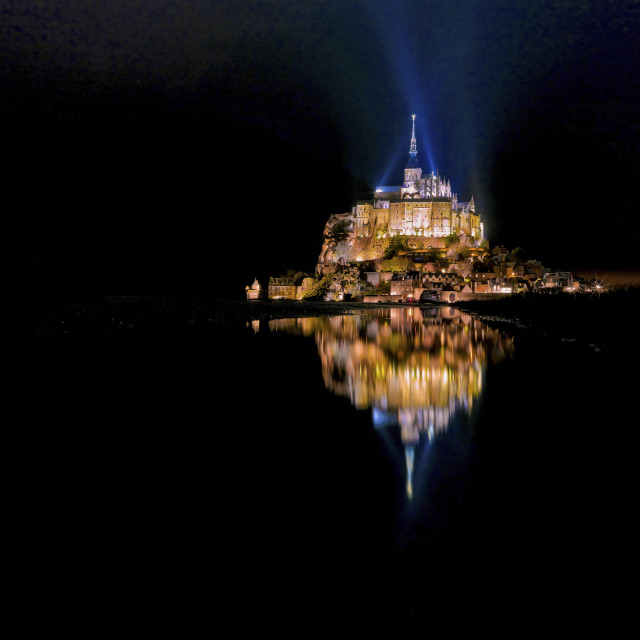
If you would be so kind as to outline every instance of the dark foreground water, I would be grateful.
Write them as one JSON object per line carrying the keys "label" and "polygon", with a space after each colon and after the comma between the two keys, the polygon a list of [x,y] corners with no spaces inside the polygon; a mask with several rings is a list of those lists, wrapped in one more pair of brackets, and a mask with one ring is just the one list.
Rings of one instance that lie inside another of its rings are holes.
{"label": "dark foreground water", "polygon": [[493,328],[455,309],[422,307],[362,312],[343,317],[261,321],[248,326],[185,327],[26,338],[5,349],[6,369],[12,375],[4,397],[12,418],[4,424],[9,436],[11,519],[20,534],[10,553],[20,561],[19,597],[30,609],[25,622],[127,632],[175,628],[184,632],[201,623],[212,632],[233,622],[234,629],[298,627],[301,634],[345,616],[357,624],[415,621],[424,629],[470,623],[508,629],[600,622],[610,629],[624,619],[633,601],[626,579],[635,575],[637,378],[634,353],[542,337],[518,328]]}

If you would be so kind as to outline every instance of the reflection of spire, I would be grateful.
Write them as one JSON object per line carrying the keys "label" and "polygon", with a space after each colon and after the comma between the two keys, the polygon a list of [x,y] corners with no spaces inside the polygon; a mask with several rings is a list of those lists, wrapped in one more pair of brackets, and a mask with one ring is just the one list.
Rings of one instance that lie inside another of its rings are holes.
{"label": "reflection of spire", "polygon": [[413,494],[413,488],[412,484],[413,480],[413,472],[415,453],[415,449],[414,445],[405,446],[405,457],[407,474],[406,487],[407,497],[412,500]]}

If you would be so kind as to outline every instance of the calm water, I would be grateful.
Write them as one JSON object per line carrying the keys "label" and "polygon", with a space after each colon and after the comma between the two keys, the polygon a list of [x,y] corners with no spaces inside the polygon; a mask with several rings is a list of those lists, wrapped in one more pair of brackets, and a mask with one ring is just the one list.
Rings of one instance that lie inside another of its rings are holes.
{"label": "calm water", "polygon": [[635,486],[635,424],[627,410],[633,381],[624,370],[622,356],[582,344],[554,341],[519,330],[497,330],[453,308],[428,307],[379,310],[340,317],[275,320],[237,329],[60,337],[20,347],[8,397],[15,419],[17,474],[13,477],[20,524],[25,524],[19,547],[28,559],[25,571],[40,595],[61,601],[59,613],[81,609],[80,617],[143,625],[161,610],[186,621],[209,615],[242,623],[268,618],[322,620],[341,611],[368,618],[440,615],[458,608],[502,616],[557,612],[568,622],[625,604],[616,585],[633,564]]}
{"label": "calm water", "polygon": [[316,344],[325,388],[333,396],[349,399],[351,406],[339,408],[327,397],[328,413],[323,420],[343,420],[346,426],[357,417],[351,409],[367,414],[375,442],[377,463],[381,468],[371,474],[392,473],[386,492],[393,493],[393,506],[385,515],[394,530],[394,544],[398,548],[440,532],[450,511],[450,499],[457,500],[471,481],[474,440],[473,435],[478,406],[482,399],[489,362],[495,364],[514,356],[514,339],[484,325],[467,314],[451,308],[391,309],[343,317],[273,320],[268,323],[268,331],[313,338]]}

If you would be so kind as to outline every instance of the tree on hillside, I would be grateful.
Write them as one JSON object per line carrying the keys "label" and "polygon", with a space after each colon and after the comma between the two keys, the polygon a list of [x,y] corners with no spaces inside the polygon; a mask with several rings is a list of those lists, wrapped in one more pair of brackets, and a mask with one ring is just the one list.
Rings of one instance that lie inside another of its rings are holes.
{"label": "tree on hillside", "polygon": [[337,221],[331,228],[329,232],[329,237],[338,242],[347,238],[350,225],[349,221]]}
{"label": "tree on hillside", "polygon": [[316,276],[313,284],[303,295],[303,299],[312,300],[323,300],[328,291],[333,279],[331,274],[328,274],[320,276]]}
{"label": "tree on hillside", "polygon": [[437,270],[440,271],[445,270],[450,266],[450,262],[447,258],[441,257],[437,257],[435,261],[435,265]]}
{"label": "tree on hillside", "polygon": [[458,262],[451,267],[462,277],[467,279],[473,271],[474,262],[471,258],[467,258]]}
{"label": "tree on hillside", "polygon": [[398,235],[390,237],[389,245],[385,251],[383,255],[383,259],[388,260],[396,256],[399,252],[404,251],[409,251],[409,249],[406,238]]}
{"label": "tree on hillside", "polygon": [[291,280],[295,286],[299,286],[304,278],[311,276],[308,273],[291,269],[289,269],[283,277]]}
{"label": "tree on hillside", "polygon": [[466,260],[470,258],[471,257],[471,253],[470,248],[466,245],[461,245],[459,250],[458,253],[458,259],[461,260]]}
{"label": "tree on hillside", "polygon": [[396,256],[390,259],[383,260],[380,265],[380,271],[385,271],[398,272],[410,270],[414,269],[414,263],[408,258],[401,256]]}
{"label": "tree on hillside", "polygon": [[516,247],[510,252],[508,256],[508,260],[517,262],[521,263],[526,261],[526,255],[524,250],[520,247]]}
{"label": "tree on hillside", "polygon": [[446,252],[446,258],[453,262],[457,260],[459,246],[456,244],[452,245],[450,245]]}
{"label": "tree on hillside", "polygon": [[360,295],[368,286],[366,279],[357,266],[341,266],[333,273],[320,276],[315,276],[314,281],[310,287],[303,294],[303,299],[310,300],[320,300],[335,299],[340,294]]}
{"label": "tree on hillside", "polygon": [[446,247],[448,248],[452,246],[460,243],[460,236],[454,233],[450,233],[450,234],[444,237],[443,239]]}
{"label": "tree on hillside", "polygon": [[488,256],[484,256],[482,260],[478,260],[474,261],[472,268],[473,272],[480,273],[488,273],[493,272],[494,264],[492,260]]}

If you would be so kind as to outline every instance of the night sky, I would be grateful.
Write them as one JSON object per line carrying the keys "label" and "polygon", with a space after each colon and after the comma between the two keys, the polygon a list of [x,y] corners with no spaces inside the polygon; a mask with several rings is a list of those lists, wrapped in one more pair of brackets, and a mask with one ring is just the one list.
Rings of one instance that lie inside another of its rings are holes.
{"label": "night sky", "polygon": [[412,112],[416,114],[419,158],[424,172],[435,169],[448,178],[462,201],[474,196],[491,242],[520,247],[549,266],[563,268],[638,269],[640,186],[640,2],[634,0],[591,1],[471,0],[458,2],[349,0],[300,1],[110,0],[0,1],[0,89],[5,167],[1,177],[3,282],[11,292],[75,296],[113,294],[201,294],[239,298],[255,276],[277,275],[289,268],[313,271],[328,214],[343,212],[379,184],[399,184],[408,152]]}

